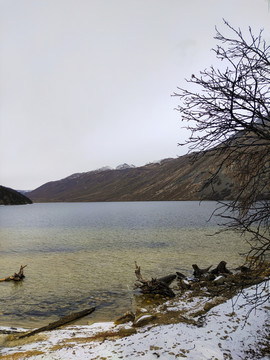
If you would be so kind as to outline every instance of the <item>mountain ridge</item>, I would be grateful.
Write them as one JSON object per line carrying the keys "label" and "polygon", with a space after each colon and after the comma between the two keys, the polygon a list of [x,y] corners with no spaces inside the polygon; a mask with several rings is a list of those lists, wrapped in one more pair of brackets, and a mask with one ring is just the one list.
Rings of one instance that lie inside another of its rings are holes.
{"label": "mountain ridge", "polygon": [[212,172],[216,169],[212,155],[207,154],[194,160],[194,154],[188,154],[175,158],[169,158],[165,159],[138,167],[129,166],[121,168],[111,169],[104,168],[83,173],[75,173],[63,179],[47,183],[32,191],[27,194],[34,202],[67,202],[130,201],[146,201],[199,200],[203,199],[212,200],[224,200],[232,198],[234,188],[232,176],[223,170],[216,179],[214,193],[210,187],[203,187]]}
{"label": "mountain ridge", "polygon": [[0,205],[17,205],[32,204],[32,199],[31,201],[28,197],[21,193],[13,189],[5,187],[1,185],[0,186]]}

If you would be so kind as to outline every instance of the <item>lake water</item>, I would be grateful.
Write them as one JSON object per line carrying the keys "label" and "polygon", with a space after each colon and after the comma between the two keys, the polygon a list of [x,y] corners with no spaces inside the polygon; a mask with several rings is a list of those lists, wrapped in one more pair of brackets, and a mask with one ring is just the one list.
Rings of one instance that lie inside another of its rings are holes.
{"label": "lake water", "polygon": [[20,265],[28,265],[25,269],[25,279],[19,283],[9,282],[0,282],[0,326],[38,327],[55,320],[64,315],[96,305],[96,311],[87,318],[80,320],[81,325],[91,321],[110,321],[136,306],[138,299],[133,288],[136,278],[134,272],[134,260],[138,263],[145,278],[160,277],[179,271],[191,275],[193,262],[203,267],[211,264],[216,265],[222,260],[226,261],[229,268],[238,267],[244,260],[239,254],[247,250],[247,244],[239,235],[229,232],[210,237],[217,229],[218,219],[214,218],[208,221],[216,206],[215,202],[120,202],[116,203],[54,203],[17,206],[0,206],[0,279],[19,271]]}

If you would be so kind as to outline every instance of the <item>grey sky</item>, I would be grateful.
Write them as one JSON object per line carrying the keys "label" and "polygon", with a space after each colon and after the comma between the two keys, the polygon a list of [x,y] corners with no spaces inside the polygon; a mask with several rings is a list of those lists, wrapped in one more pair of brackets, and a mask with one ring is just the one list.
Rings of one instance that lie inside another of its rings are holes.
{"label": "grey sky", "polygon": [[106,165],[114,167],[125,162],[139,166],[155,160],[181,155],[187,150],[176,146],[188,135],[181,127],[180,114],[173,110],[178,101],[170,96],[178,86],[185,86],[184,79],[215,63],[214,54],[209,50],[214,46],[215,24],[222,31],[226,31],[221,18],[226,19],[234,26],[246,31],[250,25],[255,33],[264,27],[264,37],[270,44],[270,14],[268,0],[68,0],[0,0],[0,184],[18,189],[33,189],[48,181],[60,179],[73,173],[93,170]]}

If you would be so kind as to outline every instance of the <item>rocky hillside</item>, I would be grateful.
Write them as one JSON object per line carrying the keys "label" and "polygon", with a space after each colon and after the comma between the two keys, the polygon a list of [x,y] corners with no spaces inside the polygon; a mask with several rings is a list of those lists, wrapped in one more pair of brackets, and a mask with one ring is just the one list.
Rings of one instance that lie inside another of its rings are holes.
{"label": "rocky hillside", "polygon": [[5,186],[0,186],[0,205],[16,205],[31,204],[32,202],[29,198],[22,194],[12,189],[4,187]]}
{"label": "rocky hillside", "polygon": [[197,200],[202,198],[212,200],[232,198],[234,188],[232,176],[224,171],[220,173],[220,175],[216,180],[214,193],[211,187],[202,188],[211,173],[215,171],[217,166],[213,161],[213,157],[207,154],[193,162],[190,154],[174,159],[165,159],[157,163],[151,163],[141,167],[125,166],[113,170],[105,168],[85,173],[77,173],[61,180],[47,183],[27,194],[34,202],[64,202],[109,201],[153,201],[176,200]]}

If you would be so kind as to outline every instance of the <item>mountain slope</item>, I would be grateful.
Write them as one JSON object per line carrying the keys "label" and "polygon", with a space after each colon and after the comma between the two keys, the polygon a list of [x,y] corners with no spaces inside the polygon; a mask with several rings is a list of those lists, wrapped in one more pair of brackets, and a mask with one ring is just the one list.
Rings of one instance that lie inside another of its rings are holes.
{"label": "mountain slope", "polygon": [[14,205],[31,204],[32,202],[29,198],[22,194],[14,190],[0,185],[0,205]]}
{"label": "mountain slope", "polygon": [[198,159],[194,162],[191,161],[192,155],[187,155],[174,159],[167,159],[163,160],[158,163],[152,163],[141,167],[133,168],[133,167],[116,170],[93,171],[85,173],[74,174],[64,179],[47,183],[27,194],[33,201],[40,202],[71,202],[94,201],[152,201],[175,200],[197,200],[203,198],[211,200],[223,199],[227,199],[231,197],[233,192],[233,182],[231,177],[223,171],[220,175],[216,182],[215,192],[213,194],[212,189],[207,188],[200,192],[203,185],[208,178],[211,172],[215,171],[215,165],[211,156],[206,155]]}

